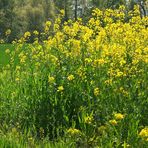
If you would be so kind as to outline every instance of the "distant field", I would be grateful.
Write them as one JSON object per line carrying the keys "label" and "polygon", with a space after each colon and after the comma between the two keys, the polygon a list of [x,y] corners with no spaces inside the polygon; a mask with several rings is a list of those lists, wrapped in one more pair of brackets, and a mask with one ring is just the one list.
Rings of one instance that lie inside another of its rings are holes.
{"label": "distant field", "polygon": [[5,52],[6,49],[13,50],[14,50],[15,46],[14,48],[14,45],[10,44],[0,44],[0,66],[1,68],[4,64],[5,65],[9,63],[9,57]]}

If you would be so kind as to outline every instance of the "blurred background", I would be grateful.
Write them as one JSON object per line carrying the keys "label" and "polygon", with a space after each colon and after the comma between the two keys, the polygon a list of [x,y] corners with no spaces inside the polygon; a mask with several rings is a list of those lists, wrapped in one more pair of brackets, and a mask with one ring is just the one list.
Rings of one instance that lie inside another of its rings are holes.
{"label": "blurred background", "polygon": [[61,9],[65,10],[64,19],[63,17],[63,22],[69,20],[67,19],[71,19],[75,20],[79,17],[82,17],[84,21],[88,21],[87,20],[91,15],[91,10],[94,8],[104,9],[109,8],[115,9],[119,7],[121,5],[125,5],[127,11],[128,11],[132,10],[135,4],[138,4],[141,13],[141,17],[146,16],[148,13],[148,0],[0,0],[0,39],[4,39],[6,30],[11,29],[11,35],[7,41],[8,42],[10,42],[16,39],[21,37],[24,33],[24,32],[28,31],[33,32],[31,31],[37,30],[37,31],[42,33],[45,22],[49,20],[53,22],[59,13]]}

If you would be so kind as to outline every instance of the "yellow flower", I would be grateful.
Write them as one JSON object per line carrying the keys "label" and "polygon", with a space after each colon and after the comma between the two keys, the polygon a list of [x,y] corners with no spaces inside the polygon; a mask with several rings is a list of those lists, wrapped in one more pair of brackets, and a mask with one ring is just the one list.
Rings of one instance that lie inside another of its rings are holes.
{"label": "yellow flower", "polygon": [[123,72],[119,71],[118,70],[116,77],[120,77],[124,75]]}
{"label": "yellow flower", "polygon": [[73,128],[69,128],[67,131],[67,133],[71,135],[72,136],[77,136],[81,134],[81,131],[78,129]]}
{"label": "yellow flower", "polygon": [[58,31],[60,26],[58,24],[54,24],[54,30],[55,32]]}
{"label": "yellow flower", "polygon": [[22,68],[20,66],[16,66],[16,71],[18,71]]}
{"label": "yellow flower", "polygon": [[47,33],[49,31],[51,24],[50,20],[49,22],[48,20],[45,24],[45,32]]}
{"label": "yellow flower", "polygon": [[88,124],[91,124],[93,120],[93,117],[91,116],[87,116],[84,118],[84,122]]}
{"label": "yellow flower", "polygon": [[95,88],[94,91],[94,95],[97,96],[98,96],[100,92],[99,88]]}
{"label": "yellow flower", "polygon": [[113,81],[112,79],[108,79],[107,81],[106,79],[104,83],[107,85],[112,85]]}
{"label": "yellow flower", "polygon": [[90,58],[85,58],[85,62],[89,64],[90,63],[92,62],[92,59]]}
{"label": "yellow flower", "polygon": [[50,83],[54,83],[55,79],[55,78],[49,75],[48,78],[48,82]]}
{"label": "yellow flower", "polygon": [[116,113],[115,115],[114,113],[114,116],[116,120],[120,120],[124,118],[124,115],[120,113]]}
{"label": "yellow flower", "polygon": [[70,75],[66,78],[70,81],[72,81],[74,79],[74,75]]}
{"label": "yellow flower", "polygon": [[131,146],[124,141],[125,142],[121,145],[125,148],[129,147]]}
{"label": "yellow flower", "polygon": [[148,128],[146,127],[140,131],[139,136],[143,138],[148,138]]}
{"label": "yellow flower", "polygon": [[117,121],[113,119],[114,120],[109,120],[109,123],[113,125],[117,125]]}
{"label": "yellow flower", "polygon": [[11,34],[11,30],[9,28],[5,33],[6,36]]}
{"label": "yellow flower", "polygon": [[33,33],[35,35],[39,35],[39,32],[36,30],[34,30]]}
{"label": "yellow flower", "polygon": [[60,92],[64,91],[64,87],[63,86],[59,86],[57,91]]}
{"label": "yellow flower", "polygon": [[105,64],[105,60],[103,58],[101,59],[94,60],[94,66],[102,65]]}
{"label": "yellow flower", "polygon": [[24,38],[27,38],[31,36],[31,34],[28,30],[26,33],[25,31]]}
{"label": "yellow flower", "polygon": [[23,55],[20,59],[20,63],[25,63],[27,56]]}
{"label": "yellow flower", "polygon": [[65,15],[65,11],[63,10],[64,9],[60,10],[61,15],[64,16]]}
{"label": "yellow flower", "polygon": [[46,21],[46,24],[44,24],[48,27],[52,26],[51,25],[51,21]]}

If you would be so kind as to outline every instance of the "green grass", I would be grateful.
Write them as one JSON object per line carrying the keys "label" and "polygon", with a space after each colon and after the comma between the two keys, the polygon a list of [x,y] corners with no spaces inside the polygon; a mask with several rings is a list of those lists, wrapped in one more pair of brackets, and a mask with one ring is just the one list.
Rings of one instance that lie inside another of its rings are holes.
{"label": "green grass", "polygon": [[15,49],[14,45],[12,44],[0,44],[0,67],[4,66],[8,64],[9,64],[9,57],[5,52],[6,49],[12,50],[11,51]]}
{"label": "green grass", "polygon": [[[10,59],[11,55],[6,53],[5,50],[8,49],[9,49],[11,53],[15,53],[15,49],[19,47],[18,46],[20,45],[14,44],[16,45],[12,44],[0,44],[0,68],[4,67],[8,64],[10,64]],[[18,49],[22,49],[20,50],[22,51],[26,50],[29,46],[30,45],[26,43],[24,44],[23,44],[21,48]],[[15,56],[14,61],[14,62],[17,66],[18,61],[19,63],[18,56]]]}

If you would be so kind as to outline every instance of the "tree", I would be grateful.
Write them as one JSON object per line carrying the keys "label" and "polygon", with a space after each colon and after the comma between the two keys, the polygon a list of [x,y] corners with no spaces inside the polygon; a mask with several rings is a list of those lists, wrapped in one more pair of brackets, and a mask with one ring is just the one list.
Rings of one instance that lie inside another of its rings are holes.
{"label": "tree", "polygon": [[15,1],[13,0],[11,0],[11,4],[9,0],[0,0],[0,18],[1,16],[0,23],[0,32],[1,36],[3,36],[5,31],[7,30],[5,29],[12,28],[12,24],[14,15],[15,15],[13,10],[15,5]]}

